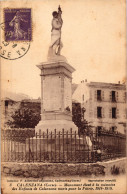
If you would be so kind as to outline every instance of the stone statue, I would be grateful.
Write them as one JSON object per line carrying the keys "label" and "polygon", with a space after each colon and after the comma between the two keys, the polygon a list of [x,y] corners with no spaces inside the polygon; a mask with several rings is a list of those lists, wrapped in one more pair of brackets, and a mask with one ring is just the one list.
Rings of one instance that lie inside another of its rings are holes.
{"label": "stone statue", "polygon": [[52,22],[51,39],[51,42],[49,47],[48,56],[48,60],[52,60],[56,61],[61,60],[66,60],[66,58],[64,56],[60,55],[62,47],[63,47],[63,44],[61,40],[61,30],[63,22],[61,15],[62,15],[62,11],[60,6],[58,7],[58,11],[59,12],[55,11],[52,13],[53,17]]}

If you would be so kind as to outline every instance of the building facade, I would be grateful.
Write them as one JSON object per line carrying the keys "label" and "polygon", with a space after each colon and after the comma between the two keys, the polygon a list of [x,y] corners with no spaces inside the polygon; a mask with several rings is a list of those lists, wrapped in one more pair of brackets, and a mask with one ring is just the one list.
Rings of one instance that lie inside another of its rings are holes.
{"label": "building facade", "polygon": [[75,100],[80,101],[83,112],[83,118],[87,120],[89,124],[93,126],[93,130],[97,130],[99,133],[99,130],[109,130],[113,132],[119,132],[124,134],[126,130],[127,113],[126,100],[126,86],[127,85],[118,83],[118,84],[109,83],[95,82],[90,82],[88,83],[86,79],[80,83],[75,90],[72,96],[73,100]]}

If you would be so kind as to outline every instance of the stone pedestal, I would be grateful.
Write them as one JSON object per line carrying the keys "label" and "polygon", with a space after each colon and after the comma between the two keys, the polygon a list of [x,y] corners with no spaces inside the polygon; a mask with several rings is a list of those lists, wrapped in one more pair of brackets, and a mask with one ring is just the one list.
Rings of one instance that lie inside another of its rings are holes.
{"label": "stone pedestal", "polygon": [[76,70],[65,61],[56,61],[58,62],[52,61],[48,61],[50,62],[42,63],[36,66],[41,70],[41,120],[37,126],[36,127],[34,131],[38,133],[40,129],[43,132],[47,130],[52,131],[55,129],[58,131],[62,131],[62,129],[66,130],[70,130],[71,127],[73,131],[74,130],[78,130],[77,126],[76,126],[72,120],[72,73]]}

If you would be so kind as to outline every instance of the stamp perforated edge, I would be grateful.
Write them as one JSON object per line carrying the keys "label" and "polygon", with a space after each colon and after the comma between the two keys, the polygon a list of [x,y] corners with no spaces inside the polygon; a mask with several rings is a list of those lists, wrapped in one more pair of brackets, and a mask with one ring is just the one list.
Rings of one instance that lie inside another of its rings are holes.
{"label": "stamp perforated edge", "polygon": [[18,43],[22,42],[20,43],[25,42],[32,42],[33,40],[33,24],[32,20],[33,22],[32,17],[33,17],[32,8],[25,8],[27,7],[23,8],[25,7],[20,8],[22,7],[12,8],[6,7],[8,8],[4,8],[3,11],[3,17],[4,23],[3,21],[4,25],[4,30],[5,28],[5,21],[6,23],[5,18],[5,10],[10,9],[15,9],[13,10],[20,9],[31,9],[31,40],[6,40],[5,37],[5,32],[3,33],[3,37],[4,41],[9,42],[18,42]]}

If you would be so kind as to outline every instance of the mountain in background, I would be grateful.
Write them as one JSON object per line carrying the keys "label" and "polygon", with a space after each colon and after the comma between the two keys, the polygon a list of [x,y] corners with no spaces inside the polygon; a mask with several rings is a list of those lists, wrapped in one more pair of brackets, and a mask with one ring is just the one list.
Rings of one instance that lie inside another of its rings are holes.
{"label": "mountain in background", "polygon": [[21,93],[17,93],[5,91],[2,92],[3,95],[0,97],[3,99],[8,98],[15,101],[20,101],[26,99],[31,99],[31,97],[25,94]]}
{"label": "mountain in background", "polygon": [[[10,99],[16,101],[20,101],[29,99],[32,100],[33,98],[26,94],[22,93],[16,93],[8,91],[3,91],[1,97],[1,99]],[[78,84],[73,83],[72,86],[72,95],[76,89],[78,85]],[[40,97],[37,98],[40,99]]]}

